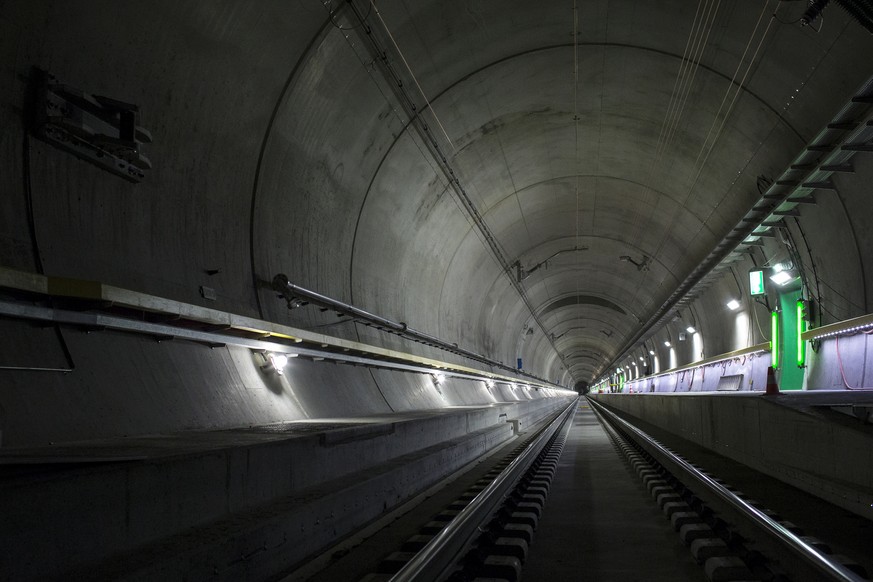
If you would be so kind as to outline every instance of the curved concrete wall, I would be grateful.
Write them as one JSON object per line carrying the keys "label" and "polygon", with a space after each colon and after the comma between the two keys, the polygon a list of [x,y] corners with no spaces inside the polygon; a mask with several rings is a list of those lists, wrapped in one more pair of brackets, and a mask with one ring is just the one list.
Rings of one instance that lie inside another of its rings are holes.
{"label": "curved concrete wall", "polygon": [[[138,5],[98,2],[79,4],[43,0],[3,6],[1,146],[0,265],[91,280],[443,359],[451,356],[310,308],[289,311],[268,287],[273,275],[284,271],[292,281],[511,364],[520,356],[527,370],[564,384],[595,378],[628,338],[753,202],[758,174],[776,175],[870,75],[873,43],[858,26],[834,10],[821,34],[771,21],[761,52],[704,167],[698,171],[701,148],[754,29],[759,6],[749,0],[721,13],[709,49],[701,55],[687,111],[663,157],[652,159],[674,76],[682,63],[684,35],[694,21],[694,8],[680,1],[641,5],[635,1],[584,6],[575,49],[569,10],[515,1],[468,6],[459,2],[386,3],[366,18],[370,26],[385,22],[440,119],[438,140],[507,261],[529,268],[562,249],[587,247],[556,259],[523,282],[526,293],[546,328],[540,329],[452,191],[391,85],[346,12],[330,18],[320,3],[161,2]],[[260,375],[246,350],[203,348],[64,328],[61,333],[77,367],[68,375],[0,370],[0,427],[5,445],[254,423],[317,416],[341,416],[509,399],[468,383],[438,393],[425,377],[305,364],[279,387]],[[138,104],[155,142],[144,149],[155,168],[135,186],[26,136],[27,78],[32,66],[41,66],[75,87]],[[870,259],[865,196],[872,162],[859,156],[855,174],[838,176],[838,191],[787,224],[794,241],[806,240],[804,256],[817,267],[828,318],[868,310]],[[7,366],[41,366],[64,359],[54,331],[4,321],[0,348]],[[717,312],[731,286],[719,284],[695,305],[706,356],[737,344],[725,339],[731,316]],[[576,299],[583,296],[614,302],[620,312]],[[652,257],[648,271],[617,259]],[[216,289],[217,301],[208,303],[197,291],[203,285]],[[756,261],[769,260],[781,243],[774,239]],[[676,355],[679,364],[699,358],[690,347]],[[551,312],[546,307],[563,298],[571,303]],[[574,55],[579,63],[578,85],[573,84]],[[423,112],[423,99],[406,83]],[[435,133],[439,124],[422,114]]]}

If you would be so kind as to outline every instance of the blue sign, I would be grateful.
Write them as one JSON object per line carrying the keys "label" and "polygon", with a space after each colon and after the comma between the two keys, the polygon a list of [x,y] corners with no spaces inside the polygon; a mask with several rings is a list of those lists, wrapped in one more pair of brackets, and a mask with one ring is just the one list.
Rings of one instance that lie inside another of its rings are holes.
{"label": "blue sign", "polygon": [[517,369],[521,370],[523,366],[522,365],[522,358],[517,358]]}

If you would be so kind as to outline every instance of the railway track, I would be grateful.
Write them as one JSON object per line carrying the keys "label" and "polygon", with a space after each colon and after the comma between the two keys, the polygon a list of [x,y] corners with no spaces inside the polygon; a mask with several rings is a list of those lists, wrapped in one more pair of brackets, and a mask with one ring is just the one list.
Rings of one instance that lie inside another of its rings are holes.
{"label": "railway track", "polygon": [[[525,440],[448,505],[423,520],[421,525],[363,577],[355,577],[366,582],[448,580],[453,581],[543,579],[542,570],[526,573],[524,567],[535,544],[535,537],[545,512],[560,513],[573,510],[560,504],[579,503],[579,498],[565,495],[550,507],[547,502],[576,410],[595,414],[613,447],[625,458],[623,462],[641,481],[637,488],[647,493],[666,519],[658,527],[675,530],[675,547],[687,546],[690,558],[700,566],[696,576],[685,570],[687,579],[716,582],[747,581],[824,581],[859,582],[867,579],[863,568],[848,558],[833,553],[825,542],[805,534],[800,527],[781,518],[776,512],[695,466],[635,426],[595,402],[578,401],[556,416],[547,426]],[[564,538],[585,539],[596,534],[597,523],[579,522],[573,534]],[[628,579],[620,575],[606,578],[580,563],[573,579]],[[551,548],[572,556],[574,549],[569,543],[566,548]],[[658,578],[654,574],[633,579],[685,579],[674,577]],[[569,472],[570,463],[566,458],[561,464]],[[620,512],[620,507],[604,508]]]}

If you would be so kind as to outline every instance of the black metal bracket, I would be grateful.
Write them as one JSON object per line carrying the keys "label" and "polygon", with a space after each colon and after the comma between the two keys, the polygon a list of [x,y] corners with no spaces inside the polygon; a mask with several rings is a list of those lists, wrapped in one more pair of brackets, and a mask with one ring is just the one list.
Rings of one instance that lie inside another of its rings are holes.
{"label": "black metal bracket", "polygon": [[145,177],[145,172],[151,168],[151,162],[140,151],[141,144],[152,142],[150,133],[138,125],[139,111],[138,106],[110,98],[91,94],[63,83],[46,71],[34,67],[32,78],[34,86],[33,132],[35,136],[86,161],[135,183]]}

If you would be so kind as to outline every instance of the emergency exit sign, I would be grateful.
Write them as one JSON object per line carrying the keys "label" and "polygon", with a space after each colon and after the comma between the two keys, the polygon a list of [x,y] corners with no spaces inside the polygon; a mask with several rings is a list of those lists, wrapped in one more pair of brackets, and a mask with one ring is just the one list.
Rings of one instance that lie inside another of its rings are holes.
{"label": "emergency exit sign", "polygon": [[750,289],[750,296],[757,296],[765,294],[764,279],[764,274],[762,270],[749,271]]}

